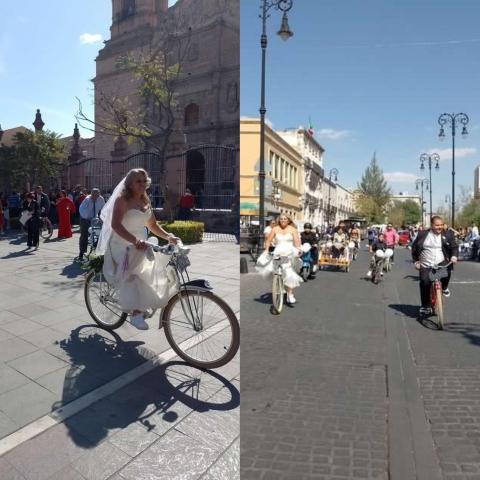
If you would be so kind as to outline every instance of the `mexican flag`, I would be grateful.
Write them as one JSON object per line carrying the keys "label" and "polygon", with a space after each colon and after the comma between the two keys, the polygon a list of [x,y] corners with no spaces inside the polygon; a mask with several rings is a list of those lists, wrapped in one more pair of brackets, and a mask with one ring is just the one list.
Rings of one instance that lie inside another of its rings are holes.
{"label": "mexican flag", "polygon": [[309,119],[309,126],[307,130],[307,134],[312,137],[314,136],[314,127],[310,118]]}

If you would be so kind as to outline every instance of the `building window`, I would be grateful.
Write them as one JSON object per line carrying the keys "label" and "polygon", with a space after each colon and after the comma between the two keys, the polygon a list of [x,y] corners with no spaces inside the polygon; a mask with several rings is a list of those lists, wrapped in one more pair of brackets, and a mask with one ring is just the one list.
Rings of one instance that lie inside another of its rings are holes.
{"label": "building window", "polygon": [[284,178],[284,163],[285,163],[283,159],[281,159],[280,164],[280,181],[283,182]]}
{"label": "building window", "polygon": [[121,19],[125,19],[126,18],[134,15],[135,13],[135,0],[123,0],[121,12],[120,17],[121,15]]}
{"label": "building window", "polygon": [[187,128],[189,126],[194,126],[198,125],[199,121],[199,108],[197,104],[192,103],[186,106],[185,108],[184,115],[184,124]]}

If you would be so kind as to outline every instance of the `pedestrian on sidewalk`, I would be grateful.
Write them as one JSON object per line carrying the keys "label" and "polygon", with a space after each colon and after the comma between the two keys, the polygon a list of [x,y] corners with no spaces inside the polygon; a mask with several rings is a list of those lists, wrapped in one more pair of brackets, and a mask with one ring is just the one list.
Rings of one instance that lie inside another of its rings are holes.
{"label": "pedestrian on sidewalk", "polygon": [[60,193],[60,196],[56,204],[58,220],[58,238],[62,238],[66,239],[72,237],[71,214],[76,210],[73,202],[69,198],[66,191],[62,190]]}
{"label": "pedestrian on sidewalk", "polygon": [[23,211],[28,212],[30,217],[25,224],[27,228],[27,245],[29,248],[34,247],[37,251],[39,244],[40,229],[39,210],[39,206],[37,202],[34,198],[34,192],[30,192],[25,195],[25,200],[23,204]]}
{"label": "pedestrian on sidewalk", "polygon": [[84,254],[86,253],[88,247],[89,229],[92,219],[98,217],[105,204],[104,198],[102,197],[98,188],[93,188],[90,195],[85,198],[80,205],[79,209],[80,217],[80,229],[79,250],[79,254],[76,260],[79,261],[83,261]]}

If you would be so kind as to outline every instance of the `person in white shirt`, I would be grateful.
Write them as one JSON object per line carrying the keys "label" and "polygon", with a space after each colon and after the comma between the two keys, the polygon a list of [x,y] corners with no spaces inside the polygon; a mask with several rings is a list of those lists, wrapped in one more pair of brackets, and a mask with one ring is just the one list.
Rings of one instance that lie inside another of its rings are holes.
{"label": "person in white shirt", "polygon": [[[430,313],[431,307],[431,299],[430,292],[431,282],[429,278],[429,272],[432,267],[436,266],[445,265],[449,263],[456,264],[458,255],[458,249],[453,232],[449,231],[445,232],[443,230],[444,221],[440,216],[433,216],[431,220],[431,228],[427,230],[419,232],[412,246],[412,258],[415,263],[415,267],[419,270],[420,281],[419,281],[421,300],[422,305],[420,309],[420,314],[426,314]],[[448,276],[441,279],[443,295],[449,297],[450,295],[449,284],[452,267],[448,267]]]}
{"label": "person in white shirt", "polygon": [[[273,219],[269,221],[269,225],[266,226],[263,232],[264,238],[264,244],[265,244],[270,234],[273,229],[277,224],[277,220]],[[273,239],[269,249],[270,253],[271,252],[273,251],[275,247],[275,243]]]}
{"label": "person in white shirt", "polygon": [[101,210],[105,204],[105,200],[100,194],[100,190],[97,188],[93,188],[90,195],[89,195],[84,199],[79,208],[80,220],[80,230],[79,251],[79,255],[76,260],[79,261],[83,261],[83,257],[87,250],[88,246],[88,238],[89,234],[88,230],[92,219],[99,216]]}

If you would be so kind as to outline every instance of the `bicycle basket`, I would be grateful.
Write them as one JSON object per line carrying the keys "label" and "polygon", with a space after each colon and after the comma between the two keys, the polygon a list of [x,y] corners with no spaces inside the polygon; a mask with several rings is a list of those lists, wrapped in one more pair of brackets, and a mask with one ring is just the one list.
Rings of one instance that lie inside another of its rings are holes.
{"label": "bicycle basket", "polygon": [[436,270],[432,269],[429,272],[429,279],[432,283],[433,282],[437,280],[442,280],[440,279],[445,278],[448,276],[448,272],[447,268],[441,268]]}
{"label": "bicycle basket", "polygon": [[176,265],[177,269],[181,272],[185,271],[187,267],[191,265],[190,261],[187,255],[178,254],[176,258]]}

